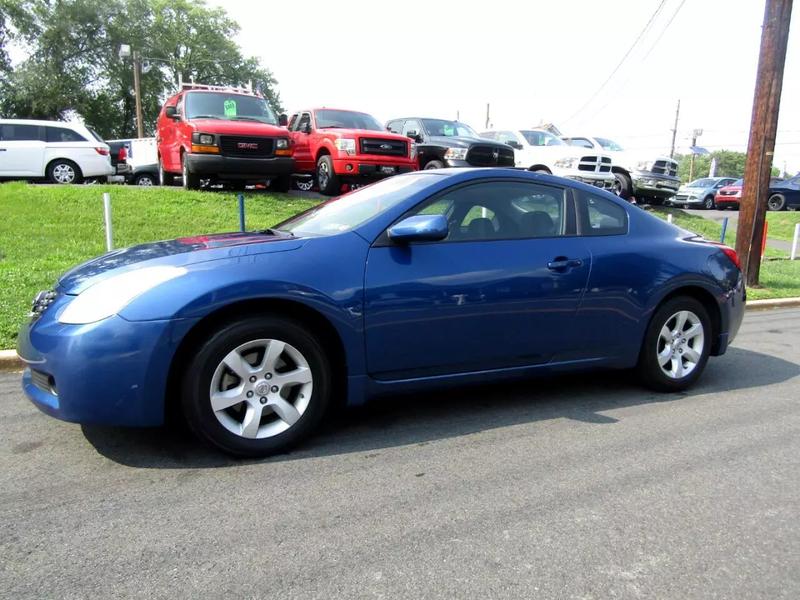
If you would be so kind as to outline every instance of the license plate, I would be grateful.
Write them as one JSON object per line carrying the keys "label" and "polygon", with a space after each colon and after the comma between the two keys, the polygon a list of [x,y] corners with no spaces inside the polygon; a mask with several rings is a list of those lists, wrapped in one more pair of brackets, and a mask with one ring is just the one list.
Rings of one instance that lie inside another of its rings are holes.
{"label": "license plate", "polygon": [[384,166],[380,167],[380,172],[383,174],[393,174],[396,172],[396,168],[391,166]]}

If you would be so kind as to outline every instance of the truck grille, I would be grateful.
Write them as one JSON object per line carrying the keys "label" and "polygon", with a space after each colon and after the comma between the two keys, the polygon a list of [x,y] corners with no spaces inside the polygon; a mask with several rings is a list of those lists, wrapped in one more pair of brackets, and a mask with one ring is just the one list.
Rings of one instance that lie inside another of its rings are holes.
{"label": "truck grille", "polygon": [[510,148],[503,148],[498,146],[476,145],[470,148],[467,154],[466,160],[470,165],[477,166],[514,166],[514,151]]}
{"label": "truck grille", "polygon": [[678,167],[678,163],[674,161],[659,160],[655,162],[651,172],[658,174],[670,176],[677,176]]}
{"label": "truck grille", "polygon": [[590,156],[584,156],[580,158],[578,169],[582,171],[588,171],[600,173],[607,173],[611,172],[611,166],[612,162],[610,158],[606,157]]}
{"label": "truck grille", "polygon": [[360,138],[360,154],[399,156],[408,156],[408,145],[406,141],[372,138]]}
{"label": "truck grille", "polygon": [[266,137],[240,136],[221,136],[220,141],[220,150],[222,155],[229,156],[258,158],[269,157],[273,155],[274,139]]}

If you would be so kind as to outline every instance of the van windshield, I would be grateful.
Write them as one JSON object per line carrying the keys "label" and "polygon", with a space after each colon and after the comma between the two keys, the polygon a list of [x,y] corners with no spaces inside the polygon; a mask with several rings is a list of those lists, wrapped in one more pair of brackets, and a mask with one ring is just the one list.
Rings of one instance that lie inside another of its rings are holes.
{"label": "van windshield", "polygon": [[260,97],[233,93],[229,94],[216,92],[194,92],[186,93],[185,106],[186,119],[193,119],[204,118],[230,120],[245,120],[256,121],[277,126],[277,118],[265,100]]}

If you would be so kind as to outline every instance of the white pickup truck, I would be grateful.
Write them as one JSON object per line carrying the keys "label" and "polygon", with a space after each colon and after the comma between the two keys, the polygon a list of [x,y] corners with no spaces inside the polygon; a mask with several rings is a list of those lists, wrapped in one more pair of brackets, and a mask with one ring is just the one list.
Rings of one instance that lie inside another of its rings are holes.
{"label": "white pickup truck", "polygon": [[499,129],[480,133],[481,137],[504,143],[514,148],[515,166],[538,172],[543,172],[583,182],[596,187],[613,191],[616,180],[612,172],[612,158],[609,153],[602,151],[587,152],[570,146],[548,131],[537,129]]}
{"label": "white pickup truck", "polygon": [[624,150],[620,145],[610,139],[592,136],[565,136],[560,138],[572,146],[588,150],[605,151],[611,154],[613,161],[612,171],[616,179],[615,190],[618,195],[626,199],[633,197],[640,203],[662,203],[676,194],[680,186],[680,180],[677,176],[678,162],[666,156],[644,156]]}

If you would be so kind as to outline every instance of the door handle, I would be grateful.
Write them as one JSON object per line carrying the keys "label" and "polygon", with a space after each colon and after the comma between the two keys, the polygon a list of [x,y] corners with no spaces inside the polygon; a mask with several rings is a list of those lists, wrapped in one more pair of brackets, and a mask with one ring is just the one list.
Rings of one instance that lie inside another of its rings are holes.
{"label": "door handle", "polygon": [[553,260],[547,263],[548,269],[555,271],[563,271],[569,268],[574,268],[582,266],[583,263],[581,259],[571,259],[564,257],[558,257]]}

